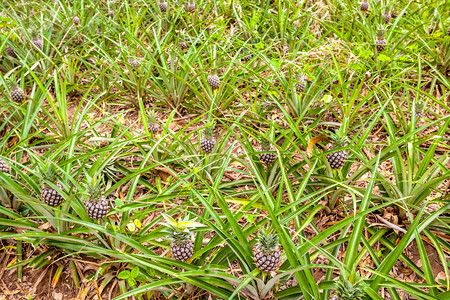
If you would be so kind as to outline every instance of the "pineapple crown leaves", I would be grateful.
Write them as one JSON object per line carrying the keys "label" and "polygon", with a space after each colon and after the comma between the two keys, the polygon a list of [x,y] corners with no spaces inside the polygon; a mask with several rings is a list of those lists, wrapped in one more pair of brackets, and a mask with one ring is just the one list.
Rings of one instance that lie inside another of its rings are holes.
{"label": "pineapple crown leaves", "polygon": [[101,177],[94,175],[92,177],[85,173],[86,181],[84,184],[85,192],[88,201],[92,201],[95,202],[99,201],[102,197],[102,195],[103,181]]}
{"label": "pineapple crown leaves", "polygon": [[269,132],[268,132],[264,134],[263,135],[260,139],[261,146],[262,150],[269,150],[271,147],[271,143],[269,137]]}
{"label": "pineapple crown leaves", "polygon": [[259,234],[256,239],[257,239],[257,244],[260,249],[265,253],[268,254],[278,249],[279,245],[278,239],[279,240],[278,234],[273,232],[270,230],[266,230],[262,227]]}
{"label": "pineapple crown leaves", "polygon": [[38,165],[39,173],[41,176],[43,183],[49,182],[54,183],[58,180],[59,176],[58,176],[56,167],[54,163],[49,161],[45,162],[47,163],[40,164]]}
{"label": "pineapple crown leaves", "polygon": [[331,132],[328,132],[329,137],[332,143],[334,148],[338,148],[345,147],[348,142],[349,144],[349,140],[347,136],[343,135],[339,135],[335,133]]}
{"label": "pineapple crown leaves", "polygon": [[384,10],[385,15],[386,14],[390,14],[391,8],[390,10],[390,6],[386,6]]}
{"label": "pineapple crown leaves", "polygon": [[204,133],[204,137],[207,139],[211,140],[213,137],[214,132],[215,128],[215,123],[213,122],[207,122],[205,125]]}
{"label": "pineapple crown leaves", "polygon": [[340,300],[351,300],[358,299],[358,300],[362,299],[365,295],[365,293],[359,285],[362,281],[359,281],[354,284],[353,284],[349,281],[345,279],[341,279],[341,280],[336,282],[336,294]]}
{"label": "pineapple crown leaves", "polygon": [[14,90],[18,88],[18,83],[13,79],[8,79],[7,82],[8,85],[11,90]]}
{"label": "pineapple crown leaves", "polygon": [[383,29],[379,29],[377,32],[377,38],[383,39],[385,38],[385,34],[387,32]]}
{"label": "pineapple crown leaves", "polygon": [[183,244],[185,241],[189,240],[192,234],[189,229],[194,228],[202,227],[206,226],[200,223],[194,221],[196,219],[190,220],[188,216],[185,216],[182,220],[178,222],[169,215],[163,213],[162,215],[166,222],[161,225],[168,227],[164,232],[169,233],[171,237],[175,243]]}
{"label": "pineapple crown leaves", "polygon": [[38,39],[40,38],[40,34],[36,27],[32,27],[32,29],[30,31],[30,36],[32,40]]}
{"label": "pineapple crown leaves", "polygon": [[148,120],[151,125],[155,124],[157,123],[155,111],[154,110],[150,110],[148,113]]}
{"label": "pineapple crown leaves", "polygon": [[419,112],[423,111],[424,107],[424,105],[423,101],[417,101],[415,104],[415,109],[418,113]]}

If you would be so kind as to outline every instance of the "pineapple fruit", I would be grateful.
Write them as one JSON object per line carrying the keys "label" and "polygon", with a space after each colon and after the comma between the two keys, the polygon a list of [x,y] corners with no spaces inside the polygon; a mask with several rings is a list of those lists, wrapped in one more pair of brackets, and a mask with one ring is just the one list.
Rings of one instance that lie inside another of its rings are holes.
{"label": "pineapple fruit", "polygon": [[189,229],[196,227],[202,227],[203,225],[199,223],[189,220],[188,217],[183,218],[180,222],[176,222],[173,218],[167,215],[163,214],[162,215],[167,222],[161,224],[167,227],[165,232],[169,233],[172,240],[170,247],[171,248],[172,258],[181,261],[185,262],[189,260],[192,256],[194,252],[194,245],[191,239],[192,235]]}
{"label": "pineapple fruit", "polygon": [[287,56],[289,53],[290,49],[289,45],[285,45],[283,48],[283,56]]}
{"label": "pineapple fruit", "polygon": [[[276,159],[276,154],[274,153],[260,153],[259,156],[260,161],[265,164],[267,165],[271,165]],[[276,149],[275,148],[271,146],[270,141],[265,137],[263,137],[260,142],[261,144],[261,152],[273,151]]]}
{"label": "pineapple fruit", "polygon": [[385,21],[386,24],[389,24],[391,20],[391,16],[390,9],[389,7],[386,7],[385,11],[382,16]]}
{"label": "pineapple fruit", "polygon": [[304,92],[304,91],[306,87],[305,75],[306,74],[300,73],[298,75],[298,82],[295,82],[294,85],[299,92]]}
{"label": "pineapple fruit", "polygon": [[76,26],[79,25],[80,22],[80,18],[78,16],[74,16],[73,19],[74,26],[75,24]]}
{"label": "pineapple fruit", "polygon": [[421,118],[423,115],[424,103],[421,101],[419,101],[415,103],[415,114],[416,118]]}
{"label": "pineapple fruit", "polygon": [[6,49],[6,53],[10,56],[14,58],[18,58],[17,54],[13,48],[9,46],[7,46]]}
{"label": "pineapple fruit", "polygon": [[131,59],[128,61],[131,66],[137,69],[140,65],[139,61],[135,59]]}
{"label": "pineapple fruit", "polygon": [[114,11],[113,10],[109,10],[108,13],[108,15],[106,15],[110,18],[113,18],[114,16]]}
{"label": "pineapple fruit", "polygon": [[213,90],[215,90],[219,88],[220,86],[220,79],[216,73],[215,75],[209,74],[207,78],[208,83]]}
{"label": "pineapple fruit", "polygon": [[447,31],[447,36],[450,36],[450,28],[448,28]]}
{"label": "pineapple fruit", "polygon": [[31,43],[38,49],[42,51],[43,51],[43,41],[41,36],[40,38],[39,32],[35,29],[34,28],[31,32],[30,37],[31,35]]}
{"label": "pineapple fruit", "polygon": [[365,294],[363,290],[358,286],[359,282],[354,285],[349,281],[345,279],[336,282],[336,296],[338,300],[360,300],[364,298]]}
{"label": "pineapple fruit", "polygon": [[161,12],[163,12],[163,13],[167,11],[168,4],[166,3],[168,2],[159,2],[158,5]]}
{"label": "pineapple fruit", "polygon": [[180,40],[179,45],[182,50],[186,50],[190,48],[189,47],[186,42],[182,41],[181,42]]}
{"label": "pineapple fruit", "polygon": [[367,12],[369,8],[369,4],[368,1],[365,0],[360,3],[360,8],[361,12]]}
{"label": "pineapple fruit", "polygon": [[383,30],[379,30],[377,33],[377,38],[375,42],[376,47],[377,51],[378,52],[382,52],[385,50],[387,43],[386,39],[385,38],[385,31]]}
{"label": "pineapple fruit", "polygon": [[391,18],[394,19],[398,17],[398,11],[397,10],[393,10],[391,13]]}
{"label": "pineapple fruit", "polygon": [[103,186],[102,182],[99,178],[86,176],[88,182],[85,186],[85,190],[86,198],[85,204],[86,210],[90,218],[97,220],[105,218],[110,209],[109,205],[102,193]]}
{"label": "pineapple fruit", "polygon": [[194,1],[192,1],[188,4],[187,9],[187,11],[192,13],[193,12],[195,11],[196,5]]}
{"label": "pineapple fruit", "polygon": [[246,62],[250,61],[254,56],[253,54],[247,54],[249,55],[245,55],[243,58],[243,61]]}
{"label": "pineapple fruit", "polygon": [[[332,169],[338,169],[342,168],[345,164],[347,160],[347,152],[344,150],[339,150],[326,155],[326,157]],[[345,147],[345,146],[348,141],[347,137],[340,137],[334,134],[331,134],[332,144],[330,151],[331,150],[340,148]]]}
{"label": "pineapple fruit", "polygon": [[268,273],[268,272],[277,271],[280,265],[281,259],[281,253],[279,249],[278,236],[276,233],[270,233],[263,229],[261,229],[258,237],[257,238],[258,242],[254,250],[254,261],[256,266],[260,271]]}
{"label": "pineapple fruit", "polygon": [[156,116],[154,111],[150,111],[148,116],[148,120],[149,124],[148,130],[154,134],[156,134],[160,132],[161,131],[161,127],[157,124]]}
{"label": "pineapple fruit", "polygon": [[24,91],[21,89],[15,81],[10,80],[9,79],[8,84],[10,88],[10,95],[13,101],[17,103],[20,103],[24,101],[25,97]]}
{"label": "pineapple fruit", "polygon": [[214,148],[215,142],[214,137],[213,139],[215,125],[211,122],[210,122],[206,124],[206,128],[204,129],[204,133],[203,137],[200,142],[202,151],[203,151],[208,154],[212,152],[213,148]]}
{"label": "pineapple fruit", "polygon": [[62,189],[62,185],[58,182],[58,176],[56,172],[56,167],[51,163],[46,163],[43,167],[39,167],[41,176],[43,180],[41,190],[41,194],[43,202],[50,206],[55,207],[61,204],[65,199],[53,188],[48,185],[49,182],[53,183],[60,189]]}
{"label": "pineapple fruit", "polygon": [[5,174],[10,172],[10,168],[8,164],[9,163],[7,163],[2,159],[0,159],[0,172],[5,173]]}

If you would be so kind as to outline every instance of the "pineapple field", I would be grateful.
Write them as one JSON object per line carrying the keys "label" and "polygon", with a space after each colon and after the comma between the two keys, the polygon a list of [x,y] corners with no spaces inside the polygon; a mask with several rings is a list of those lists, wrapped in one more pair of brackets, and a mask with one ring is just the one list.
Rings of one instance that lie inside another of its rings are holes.
{"label": "pineapple field", "polygon": [[406,299],[450,300],[450,2],[442,0],[417,1],[395,0],[258,0],[179,1],[119,0],[56,0],[22,1],[3,0],[0,4],[0,300],[29,299],[115,299],[284,299],[327,300]]}

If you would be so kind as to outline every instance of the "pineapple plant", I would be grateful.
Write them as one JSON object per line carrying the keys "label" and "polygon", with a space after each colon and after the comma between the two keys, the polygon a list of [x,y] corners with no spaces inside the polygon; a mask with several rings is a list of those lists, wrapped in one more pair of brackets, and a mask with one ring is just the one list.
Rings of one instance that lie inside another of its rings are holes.
{"label": "pineapple plant", "polygon": [[39,32],[35,29],[34,28],[31,32],[30,36],[31,38],[31,43],[38,49],[42,51],[43,49],[43,42],[42,38],[39,34]]}
{"label": "pineapple plant", "polygon": [[0,159],[0,172],[5,173],[9,173],[10,169],[9,165],[2,159]]}
{"label": "pineapple plant", "polygon": [[167,11],[168,4],[166,3],[168,2],[159,2],[158,5],[161,12],[163,12],[163,13]]}
{"label": "pineapple plant", "polygon": [[7,46],[6,49],[6,53],[10,56],[14,58],[18,58],[17,54],[14,49],[10,46]]}
{"label": "pineapple plant", "polygon": [[197,222],[189,220],[187,216],[179,222],[175,221],[171,216],[164,214],[162,214],[167,223],[161,223],[168,228],[164,231],[170,234],[172,241],[170,246],[173,260],[174,259],[185,262],[189,260],[192,256],[194,252],[194,245],[191,239],[192,235],[190,229],[197,227],[203,227],[204,225]]}
{"label": "pineapple plant", "polygon": [[359,286],[360,281],[353,285],[350,281],[344,279],[336,282],[336,296],[338,300],[360,300],[364,298],[365,297],[365,293]]}
{"label": "pineapple plant", "polygon": [[[274,153],[260,153],[259,156],[260,161],[265,164],[267,165],[271,165],[276,159],[276,154]],[[275,149],[272,145],[271,147],[270,141],[265,137],[264,137],[260,139],[261,147],[261,152],[274,151]]]}
{"label": "pineapple plant", "polygon": [[281,253],[279,249],[278,236],[276,233],[272,233],[268,232],[264,229],[261,229],[259,234],[257,238],[257,242],[256,246],[254,250],[254,261],[257,268],[261,271],[267,273],[278,270],[281,260]]}
{"label": "pineapple plant", "polygon": [[385,11],[382,15],[383,19],[384,19],[386,24],[389,24],[391,20],[391,16],[390,9],[391,8],[387,7],[386,6]]}
{"label": "pineapple plant", "polygon": [[215,90],[219,88],[220,86],[220,79],[218,75],[216,74],[209,74],[207,78],[208,83],[213,90]]}
{"label": "pineapple plant", "polygon": [[297,76],[298,78],[298,82],[295,82],[294,85],[296,87],[297,91],[304,92],[304,91],[306,87],[305,74],[301,73],[300,72]]}
{"label": "pineapple plant", "polygon": [[382,52],[385,50],[387,43],[386,39],[385,38],[385,31],[383,30],[379,30],[377,33],[377,38],[375,42],[377,52]]}
{"label": "pineapple plant", "polygon": [[203,137],[200,142],[202,151],[203,151],[208,154],[212,152],[213,148],[214,148],[215,142],[214,137],[213,139],[215,125],[211,122],[208,122],[204,131]]}
{"label": "pineapple plant", "polygon": [[56,168],[53,163],[49,162],[42,165],[44,166],[39,166],[39,172],[42,179],[41,195],[43,202],[50,206],[55,207],[61,204],[64,200],[61,194],[60,194],[53,188],[48,184],[50,182],[56,185],[60,189],[62,189],[62,185],[58,181],[58,176],[56,172]]}
{"label": "pineapple plant", "polygon": [[148,130],[154,134],[158,133],[161,131],[161,127],[157,124],[156,116],[154,111],[150,111],[148,117],[149,125]]}
{"label": "pineapple plant", "polygon": [[[343,167],[347,160],[347,154],[346,150],[339,150],[326,155],[326,157],[332,169],[339,169]],[[348,138],[344,136],[345,137],[339,137],[338,135],[331,133],[330,135],[332,143],[330,150],[337,149],[344,147],[348,141]]]}
{"label": "pineapple plant", "polygon": [[76,26],[79,25],[80,22],[80,18],[78,16],[74,16],[73,19],[74,26],[75,24]]}
{"label": "pineapple plant", "polygon": [[85,203],[86,210],[90,218],[97,220],[105,218],[110,209],[109,205],[102,193],[103,184],[102,180],[97,177],[89,177],[86,173],[87,182],[85,185],[85,192],[86,196]]}
{"label": "pineapple plant", "polygon": [[196,5],[194,1],[192,1],[188,4],[187,9],[187,11],[192,13],[193,12],[195,11]]}
{"label": "pineapple plant", "polygon": [[360,8],[361,12],[367,12],[369,8],[369,4],[368,1],[365,0],[360,3]]}
{"label": "pineapple plant", "polygon": [[10,95],[13,101],[17,103],[20,103],[24,101],[25,97],[24,91],[20,88],[16,82],[12,80],[10,80],[9,79],[8,84],[10,88]]}

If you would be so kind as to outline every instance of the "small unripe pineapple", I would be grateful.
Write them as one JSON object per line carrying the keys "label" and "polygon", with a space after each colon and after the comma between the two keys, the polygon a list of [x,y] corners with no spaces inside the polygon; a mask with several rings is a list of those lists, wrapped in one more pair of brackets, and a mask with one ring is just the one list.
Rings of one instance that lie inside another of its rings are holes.
{"label": "small unripe pineapple", "polygon": [[110,18],[113,18],[114,16],[114,11],[113,10],[109,10],[108,13],[108,15],[106,15]]}
{"label": "small unripe pineapple", "polygon": [[0,172],[5,173],[5,174],[10,172],[10,168],[9,164],[8,164],[2,159],[0,159]]}
{"label": "small unripe pineapple", "polygon": [[161,128],[159,124],[157,124],[156,116],[154,111],[150,111],[148,115],[148,119],[149,125],[148,130],[154,134],[156,134],[160,132],[161,130]]}
{"label": "small unripe pineapple", "polygon": [[206,128],[204,130],[204,135],[200,142],[202,151],[208,154],[212,152],[213,148],[214,148],[215,142],[214,137],[213,139],[215,125],[211,122],[210,122],[206,124]]}
{"label": "small unripe pineapple", "polygon": [[[276,159],[276,153],[260,153],[259,156],[260,161],[265,164],[267,165],[271,165]],[[276,149],[275,148],[271,146],[269,141],[267,138],[263,137],[260,142],[261,142],[261,152],[273,151]]]}
{"label": "small unripe pineapple", "polygon": [[391,15],[389,7],[388,6],[385,10],[385,11],[382,16],[385,21],[386,24],[389,24],[391,20]]}
{"label": "small unripe pineapple", "polygon": [[382,52],[385,50],[387,43],[386,39],[385,38],[385,31],[383,30],[379,30],[377,34],[377,38],[375,42],[376,47],[377,51],[378,52]]}
{"label": "small unripe pineapple", "polygon": [[[332,169],[338,169],[342,168],[345,164],[347,160],[347,154],[346,150],[339,150],[341,151],[336,151],[326,155],[326,157]],[[341,138],[334,134],[331,135],[332,143],[331,150],[340,148],[344,147],[348,140],[345,136]]]}
{"label": "small unripe pineapple", "polygon": [[10,95],[13,101],[17,103],[20,103],[24,101],[25,97],[24,91],[21,89],[15,81],[10,80],[8,83],[8,84],[10,88]]}
{"label": "small unripe pineapple", "polygon": [[369,4],[368,1],[362,1],[360,4],[360,10],[363,12],[367,12],[369,8]]}
{"label": "small unripe pineapple", "polygon": [[6,53],[10,56],[14,58],[18,58],[17,54],[13,48],[9,46],[7,46],[6,51]]}
{"label": "small unripe pineapple", "polygon": [[243,61],[246,62],[250,61],[254,56],[253,54],[248,54],[250,55],[247,55],[243,57]]}
{"label": "small unripe pineapple", "polygon": [[196,6],[195,1],[194,3],[193,1],[189,3],[187,7],[187,11],[190,12],[194,12],[196,8]]}
{"label": "small unripe pineapple", "polygon": [[295,82],[294,85],[299,92],[304,92],[304,91],[306,87],[305,75],[306,74],[300,73],[298,75],[298,82]]}
{"label": "small unripe pineapple", "polygon": [[43,49],[43,41],[39,34],[39,32],[35,29],[34,28],[31,32],[30,37],[31,35],[31,43],[38,49],[42,51]]}
{"label": "small unripe pineapple", "polygon": [[77,16],[73,17],[74,26],[75,25],[79,25],[80,21],[80,18]]}
{"label": "small unripe pineapple", "polygon": [[91,219],[97,220],[105,218],[110,209],[108,202],[103,195],[102,190],[103,185],[101,179],[94,177],[89,177],[86,173],[87,183],[85,186],[85,192],[86,196],[85,205],[87,213]]}
{"label": "small unripe pineapple", "polygon": [[182,50],[186,50],[190,48],[189,47],[186,42],[182,41],[181,42],[180,40],[179,45]]}
{"label": "small unripe pineapple", "polygon": [[447,36],[450,36],[450,28],[448,28],[447,31]]}
{"label": "small unripe pineapple", "polygon": [[62,185],[58,182],[58,177],[55,166],[50,162],[42,166],[39,166],[39,170],[43,181],[42,180],[41,194],[43,202],[50,206],[55,207],[61,204],[65,200],[55,189],[48,185],[49,181],[56,185],[60,189],[62,189]]}
{"label": "small unripe pineapple", "polygon": [[181,67],[181,65],[178,59],[178,57],[174,57],[173,62],[173,64],[171,58],[169,55],[167,62],[167,63],[169,70],[173,68],[177,70],[179,70]]}
{"label": "small unripe pineapple", "polygon": [[397,10],[393,10],[391,13],[391,18],[395,19],[396,18],[398,17],[398,11]]}
{"label": "small unripe pineapple", "polygon": [[138,68],[140,65],[139,61],[135,59],[131,59],[128,61],[131,66],[135,68]]}
{"label": "small unripe pineapple", "polygon": [[212,89],[215,90],[219,88],[220,86],[220,79],[218,75],[217,74],[213,75],[209,74],[207,78],[209,84]]}
{"label": "small unripe pineapple", "polygon": [[283,48],[283,56],[287,56],[289,53],[290,49],[289,45],[285,45]]}
{"label": "small unripe pineapple", "polygon": [[421,101],[419,101],[415,103],[415,114],[416,118],[421,118],[423,115],[424,103]]}
{"label": "small unripe pineapple", "polygon": [[158,5],[160,9],[161,12],[166,12],[167,10],[168,5],[167,2],[159,2]]}

